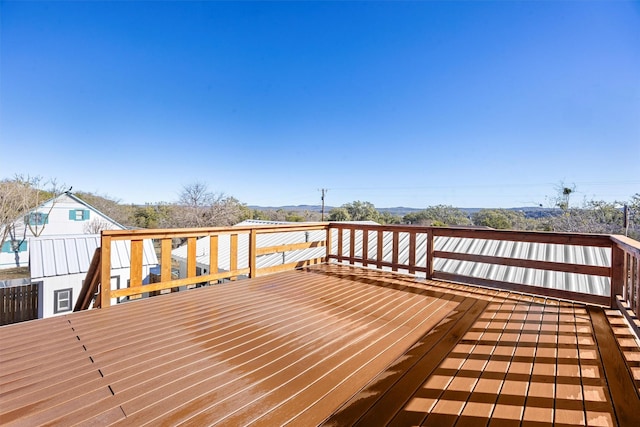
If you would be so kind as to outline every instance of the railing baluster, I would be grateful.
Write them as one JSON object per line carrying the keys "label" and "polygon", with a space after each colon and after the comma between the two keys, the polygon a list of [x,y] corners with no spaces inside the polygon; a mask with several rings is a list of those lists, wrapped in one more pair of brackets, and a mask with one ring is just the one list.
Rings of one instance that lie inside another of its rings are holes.
{"label": "railing baluster", "polygon": [[218,273],[219,270],[218,261],[219,256],[218,255],[219,251],[218,246],[219,238],[218,240],[218,235],[211,235],[210,238],[209,269],[210,274]]}
{"label": "railing baluster", "polygon": [[364,229],[366,230],[362,230],[362,250],[363,266],[366,266],[365,267],[369,265],[368,258],[369,260],[368,252],[368,248],[369,234],[368,230]]}
{"label": "railing baluster", "polygon": [[427,233],[426,250],[426,265],[427,271],[426,275],[427,279],[432,279],[434,274],[434,254],[435,250],[434,243],[434,238],[433,229],[430,228]]}
{"label": "railing baluster", "polygon": [[[138,288],[142,286],[142,281],[143,249],[143,240],[132,240],[131,244],[130,273],[129,288]],[[138,299],[142,297],[142,295],[138,293],[128,297],[131,299]]]}
{"label": "railing baluster", "polygon": [[187,240],[187,278],[190,278],[196,276],[196,257],[197,241],[196,237],[189,237]]}
{"label": "railing baluster", "polygon": [[167,282],[172,279],[171,260],[172,239],[168,238],[161,239],[161,282]]}
{"label": "railing baluster", "polygon": [[397,231],[393,231],[392,236],[392,271],[398,271],[399,253],[399,232]]}
{"label": "railing baluster", "polygon": [[354,264],[356,240],[356,230],[354,226],[353,228],[349,228],[349,232],[350,250],[349,249],[350,262],[348,262],[352,265]]}
{"label": "railing baluster", "polygon": [[414,232],[410,232],[409,235],[409,274],[415,274],[416,271],[414,267],[416,266],[416,233]]}
{"label": "railing baluster", "polygon": [[377,230],[377,268],[382,268],[383,257],[384,239],[384,235],[382,229]]}
{"label": "railing baluster", "polygon": [[[230,271],[236,271],[238,268],[238,235],[239,234],[235,233],[230,235]],[[229,279],[233,281],[237,279],[237,276],[233,276]]]}
{"label": "railing baluster", "polygon": [[257,276],[256,256],[257,238],[257,234],[255,229],[251,229],[249,237],[249,246],[248,250],[249,250],[248,256],[249,260],[249,277],[252,278]]}
{"label": "railing baluster", "polygon": [[328,263],[330,260],[330,255],[332,255],[332,229],[331,227],[327,227],[326,232],[326,257],[324,262]]}

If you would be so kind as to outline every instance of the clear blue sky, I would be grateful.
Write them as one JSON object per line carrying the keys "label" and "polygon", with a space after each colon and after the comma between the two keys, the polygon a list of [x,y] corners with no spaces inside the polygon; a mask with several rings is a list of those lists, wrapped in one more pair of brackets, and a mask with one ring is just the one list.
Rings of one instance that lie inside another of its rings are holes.
{"label": "clear blue sky", "polygon": [[511,207],[546,203],[561,182],[577,185],[576,199],[627,200],[640,189],[640,2],[616,1],[217,2],[211,1],[0,1],[0,179],[21,173],[54,178],[79,190],[97,192],[130,203],[176,201],[182,186],[199,180],[249,205],[320,204],[320,188],[328,188],[326,203],[336,206],[356,200],[369,201],[380,207],[450,204],[461,207]]}

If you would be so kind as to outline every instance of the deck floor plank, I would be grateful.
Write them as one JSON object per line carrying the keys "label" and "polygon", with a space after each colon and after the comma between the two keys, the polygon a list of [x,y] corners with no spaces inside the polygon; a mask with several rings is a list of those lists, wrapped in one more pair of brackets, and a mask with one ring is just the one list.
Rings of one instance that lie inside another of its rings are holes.
{"label": "deck floor plank", "polygon": [[0,425],[74,425],[78,424],[155,425],[319,425],[428,425],[447,426],[640,425],[638,383],[633,371],[640,368],[640,349],[623,322],[599,308],[445,282],[416,279],[410,276],[352,266],[329,264],[141,300],[112,307],[0,327]]}

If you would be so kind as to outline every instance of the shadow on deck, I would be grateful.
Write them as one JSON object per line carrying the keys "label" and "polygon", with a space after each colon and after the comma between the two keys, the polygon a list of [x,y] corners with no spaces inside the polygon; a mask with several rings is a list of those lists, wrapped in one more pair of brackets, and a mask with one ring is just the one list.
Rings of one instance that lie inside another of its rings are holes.
{"label": "shadow on deck", "polygon": [[0,328],[0,422],[4,425],[76,424],[83,423],[137,425],[151,424],[222,425],[386,425],[640,425],[640,350],[620,317],[603,308],[443,282],[419,280],[390,272],[328,264],[133,302],[116,306]]}

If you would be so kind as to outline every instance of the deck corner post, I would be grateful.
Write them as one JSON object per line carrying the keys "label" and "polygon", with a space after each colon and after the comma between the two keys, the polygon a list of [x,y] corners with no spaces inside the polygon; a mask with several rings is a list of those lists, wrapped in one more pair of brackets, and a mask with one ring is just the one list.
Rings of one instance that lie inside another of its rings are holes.
{"label": "deck corner post", "polygon": [[612,246],[611,271],[610,285],[611,289],[611,294],[610,296],[611,300],[610,304],[612,308],[617,308],[617,304],[616,300],[618,294],[626,298],[624,287],[624,263],[625,255],[623,249],[614,243]]}

